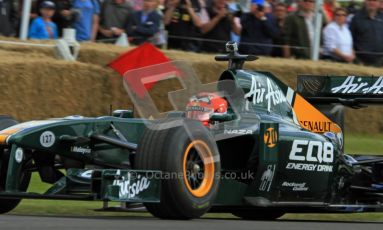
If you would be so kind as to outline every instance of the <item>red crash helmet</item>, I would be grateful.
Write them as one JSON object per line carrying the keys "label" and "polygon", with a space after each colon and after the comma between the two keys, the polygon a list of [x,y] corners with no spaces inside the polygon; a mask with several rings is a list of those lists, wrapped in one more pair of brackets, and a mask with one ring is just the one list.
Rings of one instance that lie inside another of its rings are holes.
{"label": "red crash helmet", "polygon": [[189,102],[186,107],[186,117],[189,118],[201,121],[205,126],[208,126],[211,114],[216,113],[226,113],[228,105],[226,100],[217,94],[213,93],[200,93],[190,98]]}

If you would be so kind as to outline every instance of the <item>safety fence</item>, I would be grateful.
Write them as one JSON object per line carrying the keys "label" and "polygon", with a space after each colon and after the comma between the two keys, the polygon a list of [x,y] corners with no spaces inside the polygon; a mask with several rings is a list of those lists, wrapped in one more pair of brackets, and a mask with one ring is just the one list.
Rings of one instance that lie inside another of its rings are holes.
{"label": "safety fence", "polygon": [[[168,35],[165,44],[168,44],[168,40],[169,38],[174,39],[185,40],[201,42],[201,43],[205,42],[222,44],[223,46],[225,45],[227,41],[214,39],[210,39],[198,37],[177,36],[173,35]],[[287,47],[291,49],[310,50],[310,47],[288,45],[259,43],[255,42],[238,42],[242,45],[246,45],[262,47],[281,48]],[[379,56],[383,56],[383,52],[358,51],[355,51],[356,54],[366,54]],[[115,42],[118,38],[109,38],[105,39],[100,39],[95,42],[106,43],[111,43]],[[155,40],[157,39],[156,37],[152,37],[149,41],[157,45],[164,45],[162,44],[157,44]],[[132,39],[140,38],[142,37],[129,37]]]}
{"label": "safety fence", "polygon": [[[167,47],[169,38],[173,39],[184,40],[194,41],[202,43],[205,42],[222,44],[222,47],[228,41],[213,39],[209,39],[198,37],[191,37],[181,36],[169,35],[165,36],[165,40],[161,39],[161,40],[165,41],[159,44],[157,35],[151,38],[148,41],[163,48]],[[0,44],[9,45],[29,46],[36,47],[56,48],[59,46],[56,39],[55,44],[44,44],[27,42],[19,41],[14,41],[0,40]],[[290,49],[294,49],[307,50],[311,47],[295,46],[287,45],[273,44],[269,44],[253,42],[238,42],[242,45],[246,45],[262,47],[280,48],[289,47]],[[116,42],[120,38],[108,38],[96,40],[97,43],[113,43],[117,44]],[[383,52],[356,51],[354,52],[357,54],[363,54],[370,55],[383,56]],[[127,40],[141,38],[139,37],[128,37],[131,38]]]}

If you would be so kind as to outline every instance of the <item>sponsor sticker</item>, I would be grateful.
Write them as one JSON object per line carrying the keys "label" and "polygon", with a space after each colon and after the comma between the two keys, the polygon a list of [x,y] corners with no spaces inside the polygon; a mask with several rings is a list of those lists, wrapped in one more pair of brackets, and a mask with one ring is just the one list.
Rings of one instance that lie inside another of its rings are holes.
{"label": "sponsor sticker", "polygon": [[294,140],[289,156],[289,160],[295,162],[288,162],[286,169],[292,169],[302,171],[333,172],[333,165],[330,164],[334,162],[334,148],[332,143],[328,142],[315,141],[303,140]]}
{"label": "sponsor sticker", "polygon": [[300,121],[301,125],[307,129],[310,130],[314,132],[330,132],[331,130],[331,123],[333,122],[321,121]]}
{"label": "sponsor sticker", "polygon": [[383,76],[376,78],[377,80],[371,85],[370,83],[362,81],[365,80],[361,77],[356,78],[355,76],[348,76],[346,79],[340,86],[334,87],[331,89],[332,93],[338,93],[349,94],[358,93],[369,94],[367,93],[376,94],[383,94]]}
{"label": "sponsor sticker", "polygon": [[[123,176],[121,180],[115,180],[113,181],[113,185],[115,185],[119,186],[119,198],[124,198],[131,199],[138,195],[150,187],[150,182],[147,178],[140,175],[138,175],[134,183],[132,179],[130,174],[127,174],[127,178]],[[117,170],[117,175],[119,175],[121,170]]]}
{"label": "sponsor sticker", "polygon": [[333,170],[333,166],[331,165],[310,164],[302,163],[295,163],[289,162],[286,167],[286,169],[292,169],[300,171],[309,171],[326,172],[332,172]]}
{"label": "sponsor sticker", "polygon": [[71,152],[78,153],[86,154],[90,154],[91,153],[91,149],[88,147],[82,147],[76,146],[72,146],[71,148]]}
{"label": "sponsor sticker", "polygon": [[89,178],[89,180],[92,176],[93,170],[88,170],[86,171],[81,173],[80,176],[81,177],[85,178]]}
{"label": "sponsor sticker", "polygon": [[42,133],[40,137],[40,143],[42,146],[47,148],[53,146],[53,145],[55,142],[55,136],[53,132],[49,131],[46,131]]}
{"label": "sponsor sticker", "polygon": [[263,173],[261,179],[261,183],[259,189],[261,191],[270,191],[270,189],[273,179],[275,171],[276,166],[274,165],[268,165],[266,170]]}
{"label": "sponsor sticker", "polygon": [[246,100],[245,109],[249,111],[249,104],[251,103],[254,105],[259,104],[263,104],[264,101],[266,101],[268,111],[271,111],[272,106],[275,106],[283,103],[287,101],[286,98],[284,94],[278,87],[273,84],[269,78],[266,79],[267,83],[267,87],[261,85],[261,83],[256,80],[254,76],[252,76],[252,82],[251,87],[249,92],[244,95],[244,98],[248,100]]}
{"label": "sponsor sticker", "polygon": [[292,191],[308,191],[309,189],[310,188],[306,187],[306,183],[304,182],[300,183],[290,182],[283,182],[282,185],[282,187],[287,187],[292,188]]}
{"label": "sponsor sticker", "polygon": [[17,163],[21,163],[23,159],[24,153],[22,148],[17,148],[15,152],[15,159]]}
{"label": "sponsor sticker", "polygon": [[275,147],[278,141],[278,134],[276,130],[274,128],[270,127],[271,128],[268,128],[264,134],[264,142],[267,147],[271,148]]}
{"label": "sponsor sticker", "polygon": [[233,134],[240,135],[253,134],[253,130],[247,129],[227,129],[229,130],[224,130],[224,134]]}

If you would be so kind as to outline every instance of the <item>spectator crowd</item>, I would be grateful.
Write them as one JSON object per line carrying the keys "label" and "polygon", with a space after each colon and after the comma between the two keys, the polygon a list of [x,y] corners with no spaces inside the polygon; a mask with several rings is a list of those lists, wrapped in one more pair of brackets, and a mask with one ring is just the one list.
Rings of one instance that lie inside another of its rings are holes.
{"label": "spectator crowd", "polygon": [[[76,32],[76,40],[81,41],[114,41],[124,33],[128,35],[130,42],[137,45],[147,41],[151,42],[157,45],[167,44],[168,48],[197,52],[223,52],[225,42],[231,40],[239,42],[239,48],[242,53],[267,56],[286,57],[294,57],[300,59],[309,59],[311,55],[311,49],[316,35],[315,26],[315,0],[32,0],[33,4],[30,16],[29,39],[55,39],[61,36],[64,28],[74,28]],[[359,63],[375,66],[383,66],[383,0],[364,0],[358,5],[352,0],[340,4],[335,0],[324,0],[321,12],[322,19],[321,40],[321,58],[340,62],[353,63]],[[0,36],[16,36],[19,29],[23,0],[0,0]]]}

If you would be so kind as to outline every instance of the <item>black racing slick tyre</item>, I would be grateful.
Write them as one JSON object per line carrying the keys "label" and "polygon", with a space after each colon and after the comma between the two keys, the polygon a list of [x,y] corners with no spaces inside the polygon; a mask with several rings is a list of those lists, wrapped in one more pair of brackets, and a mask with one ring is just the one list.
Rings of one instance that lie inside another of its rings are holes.
{"label": "black racing slick tyre", "polygon": [[187,119],[167,119],[153,123],[147,128],[141,138],[135,158],[135,168],[143,170],[158,170],[162,171],[160,203],[146,203],[144,204],[150,213],[158,218],[171,219],[188,219],[197,218],[203,215],[210,209],[218,191],[220,171],[220,160],[217,146],[213,138],[207,129],[200,122]]}
{"label": "black racing slick tyre", "polygon": [[[10,157],[10,153],[9,149],[5,148],[1,148],[0,151],[0,192],[4,191],[5,186],[8,167],[9,157]],[[6,213],[12,210],[18,205],[21,200],[22,199],[10,199],[6,198],[8,199],[0,199],[0,214]],[[30,172],[23,172],[20,179],[21,182],[19,186],[19,190],[22,191],[26,191],[30,181],[31,176]],[[2,130],[9,127],[14,125],[18,122],[7,116],[0,116],[0,130]]]}
{"label": "black racing slick tyre", "polygon": [[257,211],[249,210],[239,210],[237,211],[233,211],[232,214],[237,217],[247,220],[274,220],[284,215],[286,213],[274,210],[255,210]]}

